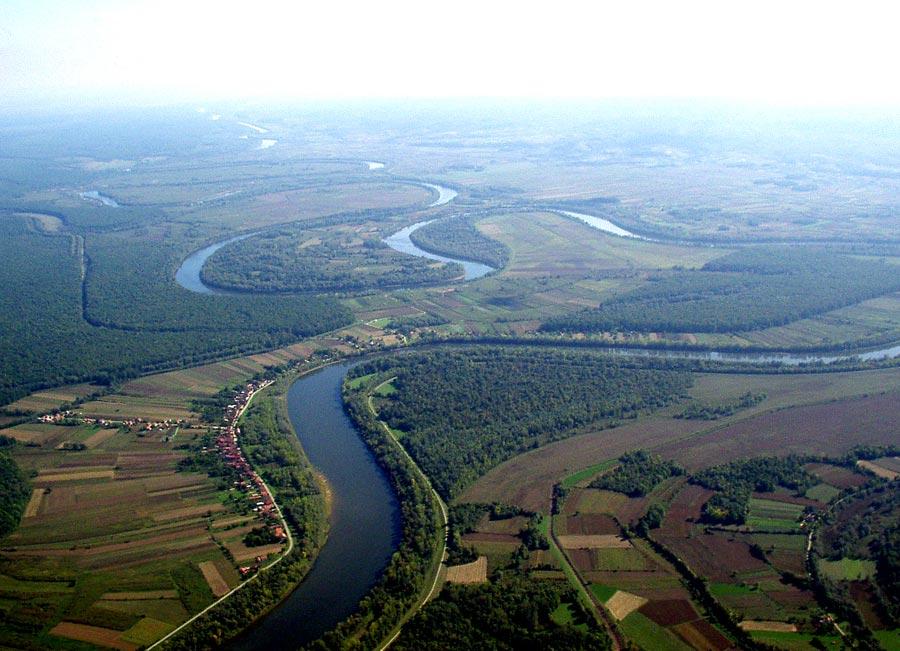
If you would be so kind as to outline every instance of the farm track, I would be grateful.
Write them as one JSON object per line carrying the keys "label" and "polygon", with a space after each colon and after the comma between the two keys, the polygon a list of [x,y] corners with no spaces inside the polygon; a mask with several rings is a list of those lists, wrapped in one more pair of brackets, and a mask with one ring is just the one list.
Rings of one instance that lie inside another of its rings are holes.
{"label": "farm track", "polygon": [[386,423],[378,418],[378,415],[374,407],[372,395],[382,387],[396,379],[396,375],[384,381],[374,388],[367,398],[367,406],[371,414],[376,418],[392,441],[402,452],[432,492],[435,500],[439,506],[443,522],[443,533],[440,553],[435,556],[439,558],[430,590],[413,609],[411,609],[403,619],[392,636],[381,645],[377,647],[378,651],[386,651],[400,635],[403,625],[424,607],[426,603],[432,599],[439,587],[440,581],[442,564],[446,556],[446,550],[448,535],[448,513],[446,505],[431,483],[429,479],[395,436]]}
{"label": "farm track", "polygon": [[554,498],[551,497],[549,530],[550,536],[550,544],[556,547],[560,557],[567,566],[577,582],[576,588],[582,595],[586,595],[593,608],[595,615],[601,619],[610,639],[612,651],[621,651],[629,647],[612,618],[611,614],[589,589],[588,585],[572,562],[559,540],[555,532],[552,518]]}

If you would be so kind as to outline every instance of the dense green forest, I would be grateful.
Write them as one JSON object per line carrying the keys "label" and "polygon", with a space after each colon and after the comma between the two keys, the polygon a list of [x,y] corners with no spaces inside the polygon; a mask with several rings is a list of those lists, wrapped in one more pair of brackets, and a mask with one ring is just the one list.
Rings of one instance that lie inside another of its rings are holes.
{"label": "dense green forest", "polygon": [[309,293],[354,292],[400,287],[426,285],[446,282],[462,274],[459,265],[438,263],[395,251],[381,241],[384,233],[374,222],[367,222],[364,230],[339,224],[326,227],[312,228],[304,224],[295,224],[268,231],[224,247],[212,255],[201,272],[204,283],[230,289],[269,292],[305,292]]}
{"label": "dense green forest", "polygon": [[651,454],[644,450],[638,450],[626,454],[619,458],[617,466],[591,482],[590,487],[614,491],[624,493],[632,497],[641,497],[647,495],[661,482],[670,477],[684,474],[684,470],[672,462]]}
{"label": "dense green forest", "polygon": [[691,382],[689,373],[629,367],[628,363],[595,353],[537,348],[511,348],[471,347],[466,349],[430,351],[378,359],[351,370],[351,377],[380,371],[386,376],[395,375],[396,393],[378,400],[380,416],[393,428],[401,432],[404,445],[444,497],[451,497],[487,470],[518,453],[567,436],[580,427],[635,415],[639,410],[661,407],[680,397]]}
{"label": "dense green forest", "polygon": [[703,515],[706,520],[722,524],[743,524],[749,513],[751,493],[756,492],[770,492],[780,487],[800,493],[819,482],[802,467],[806,460],[792,455],[785,457],[763,457],[737,461],[703,470],[691,476],[690,481],[716,492],[706,503],[703,508]]}
{"label": "dense green forest", "polygon": [[[251,340],[255,337],[294,339],[347,324],[350,320],[348,311],[333,299],[297,296],[284,297],[255,295],[235,296],[193,293],[179,286],[172,280],[182,255],[167,242],[174,235],[167,232],[150,237],[145,233],[131,231],[86,238],[86,251],[89,262],[86,285],[86,316],[93,323],[110,327],[143,330],[224,332],[244,331],[244,339]],[[141,270],[124,277],[123,270]]]}
{"label": "dense green forest", "polygon": [[569,332],[640,331],[689,332],[735,332],[778,326],[900,290],[900,275],[896,266],[883,261],[865,260],[837,254],[824,248],[746,248],[707,263],[701,270],[658,273],[646,284],[622,296],[603,303],[598,307],[548,319],[542,325],[542,330]]}
{"label": "dense green forest", "polygon": [[550,616],[565,602],[578,609],[577,600],[567,584],[560,582],[541,581],[514,575],[490,583],[472,586],[447,586],[438,598],[428,603],[405,627],[393,647],[399,650],[434,651],[449,649],[469,649],[481,651],[509,651],[527,649],[554,651],[597,651],[610,648],[609,640],[603,632],[587,624],[587,618],[583,617],[579,626],[557,624]]}
{"label": "dense green forest", "polygon": [[87,237],[91,263],[87,281],[88,316],[93,325],[83,319],[80,238],[73,235],[44,235],[33,229],[29,220],[8,215],[0,218],[0,274],[4,279],[4,290],[0,295],[0,406],[36,389],[90,379],[101,383],[180,365],[196,364],[226,355],[235,355],[274,347],[350,322],[349,312],[332,299],[206,296],[192,293],[175,285],[167,271],[173,264],[172,254],[159,242],[141,241],[134,233]]}
{"label": "dense green forest", "polygon": [[31,492],[26,478],[10,455],[4,452],[0,452],[0,539],[11,532],[18,526]]}
{"label": "dense green forest", "polygon": [[509,251],[503,244],[484,235],[476,228],[474,222],[475,218],[463,216],[437,220],[417,229],[410,234],[411,241],[424,250],[449,257],[483,263],[496,269],[504,267],[508,259]]}

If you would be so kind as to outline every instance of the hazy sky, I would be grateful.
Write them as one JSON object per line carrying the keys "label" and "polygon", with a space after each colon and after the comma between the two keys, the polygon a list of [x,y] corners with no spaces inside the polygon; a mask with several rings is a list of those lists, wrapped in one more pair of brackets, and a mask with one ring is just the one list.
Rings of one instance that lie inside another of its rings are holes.
{"label": "hazy sky", "polygon": [[589,97],[696,97],[759,101],[776,104],[900,104],[898,3],[719,0],[715,2],[663,1],[567,2],[562,0],[499,2],[489,0],[344,2],[337,0],[254,1],[132,0],[0,0],[0,102],[19,103],[43,96],[94,102],[113,97],[155,102],[266,98],[422,97],[467,96]]}

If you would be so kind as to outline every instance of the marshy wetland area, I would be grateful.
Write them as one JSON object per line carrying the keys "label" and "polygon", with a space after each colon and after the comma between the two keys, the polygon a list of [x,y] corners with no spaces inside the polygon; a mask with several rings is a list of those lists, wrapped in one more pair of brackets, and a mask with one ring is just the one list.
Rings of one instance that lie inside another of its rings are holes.
{"label": "marshy wetland area", "polygon": [[651,123],[637,106],[542,107],[539,123],[529,110],[450,109],[428,101],[404,110],[350,103],[292,108],[221,106],[19,115],[0,124],[0,629],[0,647],[22,649],[575,649],[900,649],[900,164],[897,125],[721,110],[712,119],[658,107]]}

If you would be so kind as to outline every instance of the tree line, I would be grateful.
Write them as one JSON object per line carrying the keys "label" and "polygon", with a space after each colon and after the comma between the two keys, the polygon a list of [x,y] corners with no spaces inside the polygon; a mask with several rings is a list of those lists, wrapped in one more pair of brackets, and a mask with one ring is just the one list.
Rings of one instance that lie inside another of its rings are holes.
{"label": "tree line", "polygon": [[627,453],[619,458],[617,466],[594,480],[588,485],[592,488],[604,489],[623,493],[631,497],[642,497],[647,495],[660,483],[669,477],[683,475],[685,471],[673,462],[663,459],[657,455],[652,455],[644,449]]}
{"label": "tree line", "polygon": [[476,649],[486,651],[510,651],[524,649],[540,649],[548,651],[598,651],[610,648],[609,638],[595,625],[588,625],[589,619],[580,611],[579,621],[563,624],[556,623],[551,616],[564,603],[570,608],[581,611],[572,588],[563,582],[545,581],[514,574],[489,583],[471,586],[452,585],[445,588],[438,598],[428,603],[403,629],[394,646],[397,650],[440,651],[447,649]]}
{"label": "tree line", "polygon": [[10,454],[0,450],[0,538],[4,537],[17,528],[30,497],[31,492],[29,484],[24,474]]}
{"label": "tree line", "polygon": [[808,458],[791,455],[786,457],[763,457],[736,461],[723,465],[712,467],[696,473],[690,477],[690,482],[717,492],[703,505],[703,517],[708,521],[720,524],[743,524],[749,514],[751,496],[753,492],[772,492],[779,486],[800,493],[819,482],[804,469],[803,465],[808,462]]}

